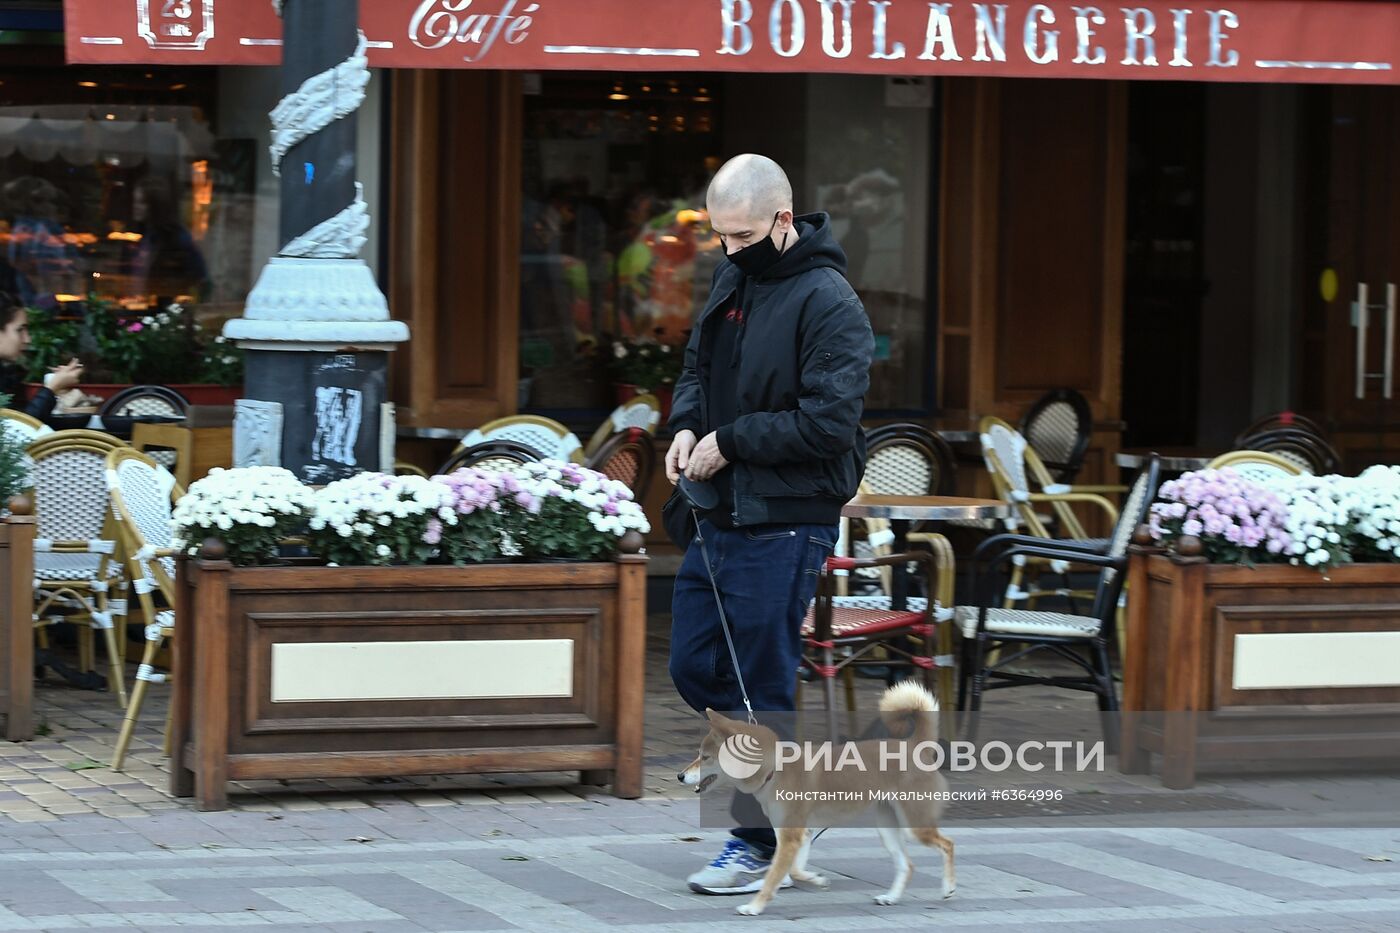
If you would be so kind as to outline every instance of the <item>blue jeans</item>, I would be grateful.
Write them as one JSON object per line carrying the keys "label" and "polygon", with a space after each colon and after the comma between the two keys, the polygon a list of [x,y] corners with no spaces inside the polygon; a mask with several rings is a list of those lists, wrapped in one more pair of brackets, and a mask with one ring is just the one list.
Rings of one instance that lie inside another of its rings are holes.
{"label": "blue jeans", "polygon": [[[762,722],[761,711],[795,712],[796,679],[802,655],[801,625],[815,593],[819,572],[834,548],[837,525],[766,525],[754,528],[722,529],[702,520],[700,528],[723,603],[749,699]],[[745,709],[721,625],[711,581],[698,542],[691,540],[675,582],[669,674],[683,700],[700,713],[707,707],[730,714]],[[742,827],[733,834],[770,853],[776,843],[772,828],[751,796],[737,793],[731,811]]]}

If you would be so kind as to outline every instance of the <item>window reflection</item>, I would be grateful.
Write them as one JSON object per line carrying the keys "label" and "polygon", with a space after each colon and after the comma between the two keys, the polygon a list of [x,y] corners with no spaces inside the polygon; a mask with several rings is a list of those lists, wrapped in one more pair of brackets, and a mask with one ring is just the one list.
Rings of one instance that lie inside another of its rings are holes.
{"label": "window reflection", "polygon": [[271,172],[265,156],[266,109],[276,100],[275,75],[265,79],[256,69],[74,68],[55,65],[0,71],[0,287],[15,292],[30,306],[77,318],[93,296],[120,312],[145,313],[177,302],[215,318],[237,315],[253,283],[269,236],[275,237],[275,191],[267,191]]}
{"label": "window reflection", "polygon": [[541,94],[527,96],[522,215],[521,326],[522,404],[541,409],[600,408],[611,406],[618,374],[611,362],[614,342],[646,340],[675,346],[683,343],[717,260],[718,241],[709,231],[702,209],[705,186],[717,165],[717,147],[708,89],[696,78],[611,80],[594,75],[544,77]]}
{"label": "window reflection", "polygon": [[610,408],[623,344],[647,341],[681,344],[706,298],[723,250],[704,213],[705,187],[725,158],[744,151],[764,152],[780,160],[791,177],[798,214],[826,210],[850,261],[849,278],[867,308],[877,338],[867,410],[927,410],[932,355],[926,293],[934,255],[929,234],[934,113],[931,86],[896,85],[881,77],[733,75],[634,76],[621,80],[592,75],[549,74],[539,78],[524,107],[521,318],[521,407],[545,411]]}

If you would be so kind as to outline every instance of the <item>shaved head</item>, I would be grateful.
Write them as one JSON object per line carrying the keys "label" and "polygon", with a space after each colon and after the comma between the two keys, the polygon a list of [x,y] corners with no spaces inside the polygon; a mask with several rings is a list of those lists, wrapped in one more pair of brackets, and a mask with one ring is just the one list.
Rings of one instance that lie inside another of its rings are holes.
{"label": "shaved head", "polygon": [[785,172],[775,161],[762,155],[747,153],[732,158],[721,167],[710,184],[707,194],[707,206],[712,213],[717,211],[728,215],[741,214],[751,219],[770,218],[775,212],[792,210],[793,198],[791,185]]}
{"label": "shaved head", "polygon": [[734,157],[721,166],[708,187],[706,202],[712,229],[721,236],[726,252],[732,254],[766,236],[771,236],[780,253],[800,236],[793,222],[793,195],[788,176],[774,160],[761,155],[749,153]]}

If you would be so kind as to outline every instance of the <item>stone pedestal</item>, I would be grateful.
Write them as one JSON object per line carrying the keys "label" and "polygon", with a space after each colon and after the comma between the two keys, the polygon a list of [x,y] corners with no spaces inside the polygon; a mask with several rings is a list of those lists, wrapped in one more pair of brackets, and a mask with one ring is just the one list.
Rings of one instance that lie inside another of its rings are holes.
{"label": "stone pedestal", "polygon": [[276,257],[269,262],[248,300],[244,317],[227,323],[224,334],[246,347],[246,395],[236,408],[234,465],[280,465],[295,472],[304,482],[321,485],[362,471],[393,470],[394,411],[387,398],[388,351],[408,336],[405,324],[390,320],[387,305],[367,266],[358,259]]}
{"label": "stone pedestal", "polygon": [[387,402],[388,352],[308,352],[260,350],[247,353],[248,383],[260,387],[265,398],[240,401],[238,408],[235,456],[237,465],[280,464],[309,484],[324,484],[367,470],[393,471],[394,407]]}

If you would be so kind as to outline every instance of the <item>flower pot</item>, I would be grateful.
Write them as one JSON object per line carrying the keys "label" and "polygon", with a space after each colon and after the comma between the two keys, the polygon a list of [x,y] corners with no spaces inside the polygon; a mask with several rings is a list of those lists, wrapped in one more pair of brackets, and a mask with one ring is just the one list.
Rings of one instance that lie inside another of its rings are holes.
{"label": "flower pot", "polygon": [[178,384],[169,387],[179,392],[193,405],[204,406],[233,406],[235,402],[242,398],[244,389],[242,385],[226,386],[207,384]]}
{"label": "flower pot", "polygon": [[[172,384],[167,387],[178,392],[188,400],[191,405],[210,406],[230,406],[243,397],[243,386],[225,386],[205,384]],[[86,394],[102,398],[105,401],[124,389],[130,388],[132,384],[90,384],[84,383],[77,387]],[[32,392],[42,387],[42,383],[25,383]]]}
{"label": "flower pot", "polygon": [[1177,790],[1194,785],[1197,762],[1225,764],[1246,759],[1391,758],[1400,734],[1400,678],[1392,658],[1400,647],[1400,564],[1353,563],[1326,572],[1280,564],[1251,567],[1168,555],[1155,548],[1133,548],[1128,577],[1128,628],[1124,665],[1121,770],[1145,774],[1153,754],[1160,754],[1162,784]]}
{"label": "flower pot", "polygon": [[234,567],[225,561],[179,560],[175,608],[181,631],[175,643],[171,784],[175,796],[196,796],[199,809],[225,809],[228,781],[572,770],[609,770],[615,795],[634,798],[642,793],[642,720],[644,688],[646,556],[624,553],[615,560],[553,567],[539,564],[383,567]]}
{"label": "flower pot", "polygon": [[33,578],[33,550],[36,525],[32,515],[0,518],[0,579],[8,584],[0,589],[0,716],[5,722],[0,737],[8,741],[28,740],[34,737],[33,706],[33,620],[31,615],[33,594],[28,582]]}

